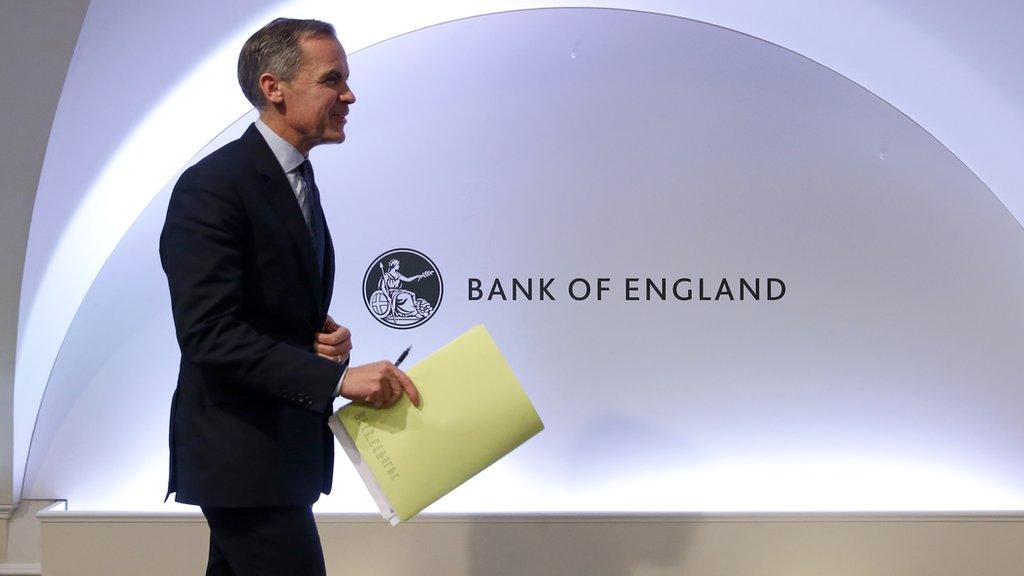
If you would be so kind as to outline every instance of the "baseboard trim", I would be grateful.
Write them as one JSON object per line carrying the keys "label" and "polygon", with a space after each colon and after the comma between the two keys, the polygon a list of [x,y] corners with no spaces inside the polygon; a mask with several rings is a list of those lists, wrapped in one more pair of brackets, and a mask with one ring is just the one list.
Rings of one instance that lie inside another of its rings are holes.
{"label": "baseboard trim", "polygon": [[[409,524],[479,523],[483,524],[560,523],[610,524],[623,523],[666,524],[689,523],[832,523],[983,522],[1024,522],[1024,511],[948,511],[926,512],[847,512],[789,512],[741,513],[719,512],[683,513],[474,513],[431,513],[418,515]],[[200,512],[106,511],[68,510],[65,502],[58,502],[36,514],[41,523],[102,523],[106,522],[125,523],[206,523]],[[378,513],[316,513],[316,521],[321,524],[378,524],[384,521]]]}
{"label": "baseboard trim", "polygon": [[41,576],[41,564],[0,564],[0,575],[5,576]]}

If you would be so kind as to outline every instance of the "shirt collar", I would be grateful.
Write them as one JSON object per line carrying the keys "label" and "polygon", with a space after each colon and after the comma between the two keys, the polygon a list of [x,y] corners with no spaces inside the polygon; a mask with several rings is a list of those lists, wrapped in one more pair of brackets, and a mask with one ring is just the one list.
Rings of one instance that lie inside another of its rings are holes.
{"label": "shirt collar", "polygon": [[297,149],[277,134],[259,118],[255,122],[255,126],[264,138],[269,146],[273,154],[286,174],[290,173],[301,165],[306,159]]}

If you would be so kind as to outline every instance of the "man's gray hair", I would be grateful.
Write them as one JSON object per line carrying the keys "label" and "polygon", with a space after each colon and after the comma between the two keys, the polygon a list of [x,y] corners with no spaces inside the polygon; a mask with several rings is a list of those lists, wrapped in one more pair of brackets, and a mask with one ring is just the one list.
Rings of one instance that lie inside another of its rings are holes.
{"label": "man's gray hair", "polygon": [[288,82],[292,79],[300,66],[301,56],[300,42],[311,37],[323,36],[336,37],[335,28],[330,24],[319,20],[305,19],[276,18],[251,36],[244,44],[239,55],[237,73],[240,86],[247,99],[258,109],[262,109],[267,103],[258,80],[263,73],[270,73]]}

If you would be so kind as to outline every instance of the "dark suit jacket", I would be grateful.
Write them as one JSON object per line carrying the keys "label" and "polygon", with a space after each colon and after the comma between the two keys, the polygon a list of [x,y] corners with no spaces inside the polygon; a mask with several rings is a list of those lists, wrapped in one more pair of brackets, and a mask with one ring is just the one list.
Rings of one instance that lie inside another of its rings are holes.
{"label": "dark suit jacket", "polygon": [[185,171],[174,187],[160,241],[160,256],[169,284],[175,328],[181,351],[180,371],[171,410],[169,494],[177,491],[176,501],[205,506],[237,507],[307,505],[330,491],[333,468],[333,438],[326,424],[343,367],[313,353],[314,334],[323,328],[333,288],[334,255],[329,233],[325,231],[325,257],[322,274],[317,269],[312,242],[296,198],[277,160],[254,125],[241,138],[222,147]]}

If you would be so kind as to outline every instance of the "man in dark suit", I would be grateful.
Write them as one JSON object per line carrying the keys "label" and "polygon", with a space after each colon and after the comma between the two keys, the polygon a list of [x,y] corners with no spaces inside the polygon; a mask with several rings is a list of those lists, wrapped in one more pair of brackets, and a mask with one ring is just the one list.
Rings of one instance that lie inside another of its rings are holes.
{"label": "man in dark suit", "polygon": [[181,358],[179,377],[171,408],[169,488],[179,502],[200,505],[211,529],[208,574],[278,574],[292,576],[325,574],[323,555],[311,510],[312,503],[330,490],[333,470],[333,438],[326,424],[336,395],[382,408],[392,405],[405,393],[418,406],[418,391],[404,373],[387,361],[348,367],[351,334],[327,315],[333,289],[334,252],[307,153],[316,145],[343,142],[345,118],[356,98],[349,87],[347,57],[329,24],[313,20],[276,19],[254,34],[242,47],[237,74],[243,91],[261,116],[239,139],[222,147],[184,172],[173,190],[160,243],[161,260],[167,276]]}

